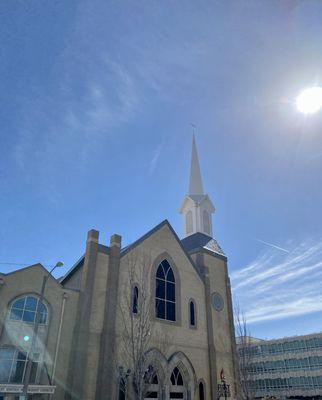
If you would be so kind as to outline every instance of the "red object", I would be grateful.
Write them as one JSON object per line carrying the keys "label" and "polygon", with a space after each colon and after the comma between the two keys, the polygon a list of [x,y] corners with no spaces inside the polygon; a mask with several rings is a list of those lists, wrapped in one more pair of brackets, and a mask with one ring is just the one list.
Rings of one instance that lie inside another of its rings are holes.
{"label": "red object", "polygon": [[220,374],[220,379],[223,380],[225,380],[224,370],[222,368]]}

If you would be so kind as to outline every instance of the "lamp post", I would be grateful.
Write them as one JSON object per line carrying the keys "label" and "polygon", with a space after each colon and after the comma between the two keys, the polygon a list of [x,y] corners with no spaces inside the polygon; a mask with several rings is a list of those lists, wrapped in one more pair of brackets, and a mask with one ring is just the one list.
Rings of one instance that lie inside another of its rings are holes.
{"label": "lamp post", "polygon": [[26,369],[23,382],[23,389],[22,396],[20,396],[20,400],[27,400],[28,396],[28,388],[30,380],[31,374],[32,363],[32,359],[35,348],[38,333],[40,322],[40,308],[43,303],[45,290],[48,279],[56,268],[63,266],[63,263],[59,261],[48,273],[49,274],[44,275],[41,290],[39,299],[37,304],[36,311],[35,322],[32,335],[32,339],[30,349],[28,353],[26,363],[27,361]]}
{"label": "lamp post", "polygon": [[228,384],[226,384],[226,378],[225,380],[224,370],[222,369],[220,374],[221,384],[218,384],[218,398],[219,400],[222,396],[226,400],[227,400],[228,397],[230,397],[230,385]]}

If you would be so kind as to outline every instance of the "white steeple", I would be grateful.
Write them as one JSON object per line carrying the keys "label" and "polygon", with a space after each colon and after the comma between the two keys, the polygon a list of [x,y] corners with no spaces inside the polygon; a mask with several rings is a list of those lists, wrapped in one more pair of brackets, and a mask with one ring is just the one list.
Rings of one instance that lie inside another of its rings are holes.
{"label": "white steeple", "polygon": [[190,174],[189,191],[189,195],[203,195],[203,187],[200,169],[197,151],[196,146],[194,133],[193,135],[192,150],[191,163]]}
{"label": "white steeple", "polygon": [[180,211],[184,218],[184,232],[185,236],[189,236],[198,232],[200,232],[212,237],[212,218],[211,214],[215,212],[215,209],[207,194],[204,194],[202,180],[194,134],[193,136],[192,147],[191,165],[190,172],[189,193],[185,198],[181,206]]}

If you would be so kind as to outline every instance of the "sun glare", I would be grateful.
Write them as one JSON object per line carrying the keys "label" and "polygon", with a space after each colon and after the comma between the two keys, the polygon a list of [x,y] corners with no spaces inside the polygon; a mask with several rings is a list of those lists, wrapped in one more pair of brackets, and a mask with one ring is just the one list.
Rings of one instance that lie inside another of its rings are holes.
{"label": "sun glare", "polygon": [[322,108],[322,87],[314,87],[303,90],[300,94],[299,94],[296,100],[297,109],[301,112],[305,114],[312,114],[318,111]]}

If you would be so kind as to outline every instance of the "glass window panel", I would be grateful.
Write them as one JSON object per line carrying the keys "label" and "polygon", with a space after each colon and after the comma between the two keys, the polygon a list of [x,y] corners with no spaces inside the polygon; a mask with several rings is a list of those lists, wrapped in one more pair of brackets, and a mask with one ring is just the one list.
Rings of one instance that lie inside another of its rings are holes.
{"label": "glass window panel", "polygon": [[171,282],[175,282],[175,278],[173,272],[174,271],[170,268],[168,271],[167,276],[167,280]]}
{"label": "glass window panel", "polygon": [[46,324],[47,320],[47,313],[40,313],[39,319],[39,323],[42,324]]}
{"label": "glass window panel", "polygon": [[145,397],[147,399],[154,398],[152,399],[156,398],[157,400],[158,396],[158,393],[154,391],[152,392],[148,392]]}
{"label": "glass window panel", "polygon": [[175,321],[176,317],[175,308],[175,303],[167,302],[167,319],[171,321]]}
{"label": "glass window panel", "polygon": [[158,279],[156,279],[156,297],[161,299],[165,299],[165,281]]}
{"label": "glass window panel", "polygon": [[204,400],[204,387],[202,382],[200,382],[199,385],[199,400]]}
{"label": "glass window panel", "polygon": [[0,383],[8,383],[9,379],[10,372],[12,363],[12,360],[1,360],[0,363]]}
{"label": "glass window panel", "polygon": [[183,386],[183,381],[181,373],[179,372],[178,376],[177,377],[177,385],[179,386]]}
{"label": "glass window panel", "polygon": [[27,322],[32,323],[35,321],[35,312],[29,311],[24,311],[23,317],[23,321]]}
{"label": "glass window panel", "polygon": [[152,384],[158,384],[159,382],[158,383],[158,378],[157,374],[154,374],[152,381]]}
{"label": "glass window panel", "polygon": [[37,372],[38,364],[37,362],[32,362],[30,378],[30,383],[34,384],[36,380],[36,376]]}
{"label": "glass window panel", "polygon": [[19,351],[17,357],[18,360],[26,360],[26,354],[22,352]]}
{"label": "glass window panel", "polygon": [[195,309],[194,304],[191,300],[190,305],[190,324],[193,326],[195,326]]}
{"label": "glass window panel", "polygon": [[26,300],[25,309],[31,311],[36,311],[36,310],[38,299],[37,299],[34,297],[28,296]]}
{"label": "glass window panel", "polygon": [[168,261],[167,260],[163,260],[161,264],[162,264],[166,275],[167,275],[168,270],[170,269],[170,265]]}
{"label": "glass window panel", "polygon": [[163,268],[161,264],[160,264],[157,270],[157,272],[156,277],[161,279],[165,279],[165,276]]}
{"label": "glass window panel", "polygon": [[24,371],[25,366],[26,362],[24,361],[17,361],[12,373],[10,380],[11,383],[22,383]]}
{"label": "glass window panel", "polygon": [[10,319],[13,320],[21,320],[22,318],[23,310],[19,309],[11,309],[10,315]]}
{"label": "glass window panel", "polygon": [[46,313],[47,312],[47,308],[46,307],[42,302],[39,306],[39,311],[42,313]]}
{"label": "glass window panel", "polygon": [[136,286],[133,288],[133,292],[132,297],[133,295],[132,302],[132,312],[136,314],[138,313],[138,288]]}
{"label": "glass window panel", "polygon": [[171,301],[175,301],[175,284],[171,283],[172,282],[167,282],[166,286],[167,290],[166,295],[166,299]]}
{"label": "glass window panel", "polygon": [[160,318],[165,319],[165,301],[156,299],[156,314],[157,318]]}
{"label": "glass window panel", "polygon": [[25,298],[21,298],[23,299],[19,299],[14,302],[12,306],[13,308],[17,308],[22,309],[24,308],[25,300]]}

